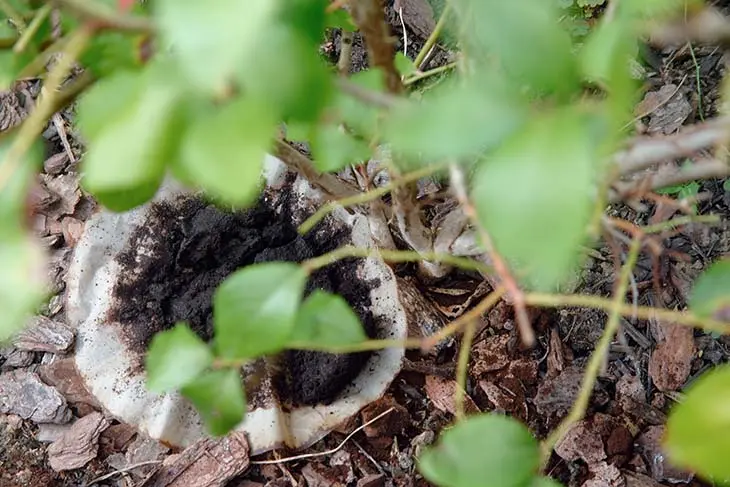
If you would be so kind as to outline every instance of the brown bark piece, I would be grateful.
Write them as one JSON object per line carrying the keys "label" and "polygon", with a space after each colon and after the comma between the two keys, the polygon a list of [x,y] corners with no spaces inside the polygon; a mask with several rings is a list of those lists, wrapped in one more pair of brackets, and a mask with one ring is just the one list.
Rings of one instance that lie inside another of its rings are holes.
{"label": "brown bark piece", "polygon": [[[458,385],[455,380],[446,379],[436,376],[428,375],[425,379],[425,390],[428,397],[437,409],[451,414],[456,416],[455,395]],[[468,394],[464,393],[464,412],[468,414],[480,412],[479,408]]]}
{"label": "brown bark piece", "polygon": [[96,409],[102,409],[96,400],[85,387],[84,382],[75,365],[73,358],[67,358],[65,359],[57,360],[50,364],[42,366],[37,370],[40,377],[45,383],[53,386],[61,392],[68,402],[75,405],[80,404],[84,404]]}
{"label": "brown bark piece", "polygon": [[393,408],[392,411],[373,423],[365,427],[363,431],[367,437],[371,438],[383,436],[389,437],[403,432],[410,419],[410,415],[407,409],[395,401],[392,397],[386,395],[377,401],[367,406],[362,410],[361,415],[363,423],[366,423],[389,409]]}
{"label": "brown bark piece", "polygon": [[402,8],[403,21],[415,34],[424,39],[428,38],[435,28],[436,23],[434,17],[434,13],[430,4],[425,0],[396,0],[394,7],[396,11]]}
{"label": "brown bark piece", "polygon": [[565,362],[565,358],[562,343],[557,328],[552,328],[550,333],[549,346],[549,350],[547,358],[547,376],[553,378],[558,376],[564,369],[566,365]]}
{"label": "brown bark piece", "polygon": [[497,371],[506,367],[509,363],[509,355],[507,347],[510,337],[508,333],[499,335],[491,336],[473,346],[471,352],[472,359],[471,374],[477,377],[481,377],[487,373]]}
{"label": "brown bark piece", "polygon": [[554,378],[548,378],[540,384],[534,401],[538,412],[549,416],[555,414],[559,415],[569,410],[579,393],[583,374],[583,369],[574,365],[564,369],[562,373]]}
{"label": "brown bark piece", "polygon": [[38,351],[56,353],[66,352],[70,348],[74,341],[74,334],[70,327],[64,323],[51,320],[44,316],[35,316],[31,320],[27,328],[20,332],[13,340],[13,345],[18,349],[30,351]]}
{"label": "brown bark piece", "polygon": [[98,441],[100,433],[110,424],[101,413],[94,412],[76,421],[60,438],[48,447],[49,463],[52,469],[57,472],[76,469],[82,467],[96,457],[98,452]]}
{"label": "brown bark piece", "polygon": [[333,470],[321,464],[312,462],[304,466],[301,471],[302,474],[306,480],[308,487],[345,487],[344,483],[339,481]]}
{"label": "brown bark piece", "polygon": [[563,438],[555,447],[556,454],[565,460],[571,462],[580,459],[584,460],[589,465],[594,464],[606,459],[606,454],[604,445],[600,435],[588,420],[582,420],[573,425]]}
{"label": "brown bark piece", "polygon": [[0,374],[0,413],[11,413],[38,423],[57,423],[62,424],[68,422],[71,418],[71,413],[63,396],[54,388],[43,383],[37,374],[21,370]]}
{"label": "brown bark piece", "polygon": [[665,427],[663,426],[652,426],[646,429],[638,439],[637,444],[647,463],[650,466],[652,478],[658,482],[668,481],[672,483],[687,482],[693,480],[694,474],[677,468],[672,465],[667,455],[661,448],[662,440],[664,435]]}
{"label": "brown bark piece", "polygon": [[[397,278],[399,299],[406,311],[406,315],[409,337],[420,338],[432,335],[443,328],[445,321],[437,309],[409,279]],[[429,350],[429,354],[434,355],[454,341],[452,337],[447,337],[440,342],[434,347]]]}
{"label": "brown bark piece", "polygon": [[648,368],[649,374],[657,388],[661,391],[672,391],[680,389],[686,381],[691,371],[691,363],[696,352],[696,348],[692,328],[676,325],[662,325],[666,339],[658,344],[652,354]]}
{"label": "brown bark piece", "polygon": [[244,472],[249,466],[249,445],[243,432],[235,431],[225,437],[218,439],[212,439],[208,438],[200,440],[182,452],[172,464],[161,469],[144,482],[141,487],[221,487],[226,485],[230,480]]}

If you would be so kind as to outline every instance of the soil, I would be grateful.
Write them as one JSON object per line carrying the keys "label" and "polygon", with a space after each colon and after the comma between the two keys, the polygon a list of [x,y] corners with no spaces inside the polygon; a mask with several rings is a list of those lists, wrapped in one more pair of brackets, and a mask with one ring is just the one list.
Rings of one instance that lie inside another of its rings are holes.
{"label": "soil", "polygon": [[[147,224],[138,228],[132,235],[128,249],[118,259],[123,275],[135,277],[118,283],[113,292],[116,304],[109,318],[129,329],[127,336],[142,357],[153,336],[180,321],[186,321],[197,334],[207,341],[213,337],[212,296],[217,286],[237,269],[256,263],[275,261],[300,262],[323,254],[347,243],[350,235],[345,227],[328,218],[305,236],[299,236],[288,215],[278,213],[262,198],[255,207],[239,212],[227,212],[198,197],[185,196],[172,203],[160,202],[151,205]],[[325,352],[285,351],[279,362],[280,377],[277,381],[279,397],[295,404],[312,405],[333,400],[360,372],[370,355],[366,353],[336,355]],[[313,273],[307,284],[304,297],[317,289],[339,294],[347,300],[359,316],[368,335],[374,338],[376,334],[375,320],[371,312],[370,288],[378,282],[366,282],[358,278],[359,259],[347,259],[323,268]],[[142,243],[154,241],[148,252],[141,259],[137,251]]]}

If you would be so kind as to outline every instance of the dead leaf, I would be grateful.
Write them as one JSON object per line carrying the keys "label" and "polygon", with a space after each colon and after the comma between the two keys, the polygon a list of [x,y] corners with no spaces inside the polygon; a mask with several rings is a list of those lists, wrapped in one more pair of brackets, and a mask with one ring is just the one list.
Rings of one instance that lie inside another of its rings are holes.
{"label": "dead leaf", "polygon": [[647,93],[642,101],[636,108],[637,116],[649,116],[649,121],[647,130],[648,134],[661,133],[668,135],[677,131],[692,112],[692,106],[687,100],[685,94],[680,91],[677,85],[669,84],[664,86],[657,91]]}
{"label": "dead leaf", "polygon": [[[436,376],[429,375],[425,377],[425,390],[428,397],[437,409],[451,414],[456,416],[455,399],[455,395],[458,385],[455,380],[446,379]],[[473,400],[468,394],[464,393],[464,411],[468,414],[481,412]]]}
{"label": "dead leaf", "polygon": [[57,472],[76,469],[82,467],[97,456],[99,435],[110,424],[100,412],[94,412],[78,420],[57,440],[48,447],[48,460],[52,469]]}
{"label": "dead leaf", "polygon": [[691,364],[696,352],[696,348],[692,329],[684,326],[663,324],[662,328],[665,339],[658,343],[650,358],[648,370],[653,382],[659,390],[666,392],[680,389],[686,381],[691,371]]}
{"label": "dead leaf", "polygon": [[217,439],[208,438],[202,439],[184,450],[171,465],[163,467],[144,482],[140,487],[224,487],[230,480],[244,472],[249,466],[249,446],[244,433],[239,431],[235,431],[225,437]]}
{"label": "dead leaf", "polygon": [[58,153],[51,156],[44,161],[44,170],[47,174],[52,175],[57,175],[61,173],[67,167],[69,160],[68,152],[63,151]]}

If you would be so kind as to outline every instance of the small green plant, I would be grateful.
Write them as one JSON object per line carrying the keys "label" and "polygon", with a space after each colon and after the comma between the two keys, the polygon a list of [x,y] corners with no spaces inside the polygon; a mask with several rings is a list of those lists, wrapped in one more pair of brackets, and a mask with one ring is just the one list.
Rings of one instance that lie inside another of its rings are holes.
{"label": "small green plant", "polygon": [[[78,99],[78,126],[88,149],[82,161],[83,186],[110,211],[126,211],[148,202],[167,175],[204,192],[223,205],[244,209],[260,196],[264,155],[272,151],[335,200],[302,225],[303,233],[333,206],[362,204],[390,192],[398,232],[411,249],[401,251],[346,248],[300,263],[276,262],[249,266],[235,272],[217,289],[213,301],[215,338],[207,345],[183,322],[154,337],[147,358],[148,386],[155,391],[179,390],[197,407],[212,434],[223,436],[242,421],[247,406],[238,371],[248,361],[294,348],[347,352],[398,346],[428,347],[436,337],[400,344],[367,340],[355,314],[340,297],[320,291],[301,301],[309,273],[338,259],[376,254],[387,260],[457,266],[493,273],[502,284],[475,308],[483,313],[505,293],[511,295],[522,339],[528,344],[535,342],[525,306],[559,307],[577,305],[605,309],[609,315],[605,333],[592,356],[579,399],[561,425],[540,444],[519,421],[491,413],[458,420],[418,462],[425,478],[443,487],[500,486],[526,487],[556,485],[539,471],[555,445],[585,413],[595,381],[623,315],[663,318],[678,324],[727,333],[730,287],[728,261],[717,262],[698,280],[688,312],[630,306],[624,299],[644,237],[688,222],[680,219],[644,228],[629,225],[632,242],[613,298],[555,293],[585,257],[582,248],[597,241],[597,228],[611,224],[603,209],[630,193],[611,193],[622,170],[610,156],[627,140],[623,130],[641,90],[628,69],[645,24],[685,13],[685,1],[623,0],[576,43],[559,22],[564,13],[552,1],[452,0],[438,13],[458,27],[459,68],[434,88],[411,98],[408,90],[430,75],[404,56],[394,54],[378,0],[350,2],[350,15],[325,0],[156,0],[148,2],[59,0],[52,2],[9,0],[2,2],[2,77],[7,86],[20,77],[44,76],[45,92],[27,121],[2,137],[0,172],[0,340],[12,336],[43,297],[43,257],[23,223],[28,184],[41,163],[36,147],[49,116]],[[707,477],[726,478],[730,472],[717,461],[730,455],[730,447],[721,437],[709,449],[700,433],[727,427],[724,401],[730,392],[726,371],[717,371],[697,385],[670,417],[668,444],[675,459]],[[444,254],[437,246],[436,229],[425,229],[413,188],[416,180],[428,174],[448,179],[477,241],[491,257],[493,268],[463,257]],[[326,32],[332,28],[359,29],[366,38],[371,68],[348,78],[340,75],[317,54]],[[387,187],[360,192],[323,176],[371,159],[380,159],[393,178]],[[311,143],[313,161],[288,158],[280,128],[284,123],[289,135]],[[569,2],[559,6],[591,13],[605,2]],[[462,319],[445,328],[444,334],[462,332],[469,323]],[[586,81],[601,87],[600,93],[583,91]],[[67,80],[75,64],[85,71]],[[53,25],[51,10],[60,14],[60,25]],[[681,198],[688,193],[691,183],[676,192]],[[439,27],[426,45],[439,40]]]}

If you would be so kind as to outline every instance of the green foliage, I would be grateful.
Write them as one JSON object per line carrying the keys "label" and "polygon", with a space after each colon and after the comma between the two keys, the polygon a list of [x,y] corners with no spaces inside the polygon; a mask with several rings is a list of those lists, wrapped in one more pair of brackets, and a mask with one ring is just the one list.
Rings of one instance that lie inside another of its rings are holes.
{"label": "green foliage", "polygon": [[702,273],[695,283],[689,301],[689,305],[692,310],[697,316],[730,321],[730,258],[726,258],[716,262]]}
{"label": "green foliage", "polygon": [[361,342],[367,339],[357,316],[346,301],[342,297],[319,290],[311,294],[304,302],[298,314],[295,327],[289,341],[301,348],[311,347],[315,348],[344,346]]}
{"label": "green foliage", "polygon": [[578,248],[583,242],[596,194],[596,176],[598,168],[597,141],[591,129],[594,115],[573,110],[562,110],[534,117],[526,126],[480,163],[474,182],[472,194],[481,221],[490,232],[497,250],[517,266],[524,284],[539,289],[552,289],[561,281],[576,263],[579,254]]}
{"label": "green foliage", "polygon": [[246,410],[246,400],[239,373],[236,369],[209,370],[181,389],[182,394],[191,401],[200,413],[210,433],[215,436],[223,436],[240,423]]}
{"label": "green foliage", "polygon": [[214,296],[214,313],[215,345],[217,353],[226,358],[253,358],[281,350],[290,337],[295,325],[296,315],[307,278],[307,273],[302,267],[293,263],[276,262],[258,264],[246,267],[229,276],[217,289]]}
{"label": "green foliage", "polygon": [[427,480],[441,487],[528,487],[532,485],[539,462],[539,451],[537,442],[525,426],[514,419],[496,414],[483,414],[465,419],[441,434],[438,444],[423,452],[418,462],[418,468]]}
{"label": "green foliage", "polygon": [[683,401],[674,407],[669,416],[664,444],[670,461],[675,464],[696,472],[709,481],[725,485],[730,479],[730,464],[727,460],[730,449],[730,436],[724,434],[730,427],[730,415],[727,410],[730,399],[730,366],[722,365],[704,374],[689,388]]}
{"label": "green foliage", "polygon": [[207,345],[184,323],[178,323],[172,329],[156,334],[150,344],[146,360],[147,384],[150,390],[158,392],[164,392],[180,388],[190,383],[212,364],[213,357]]}
{"label": "green foliage", "polygon": [[316,128],[314,134],[311,138],[312,153],[316,167],[323,172],[333,172],[338,170],[351,164],[357,164],[367,159],[372,152],[366,143],[354,137],[341,128],[331,125],[321,125]]}
{"label": "green foliage", "polygon": [[179,162],[186,174],[210,195],[222,202],[234,206],[245,206],[257,200],[262,185],[261,176],[264,158],[275,130],[276,121],[268,106],[249,96],[235,100],[221,109],[209,110],[199,115],[192,123],[182,143]]}

